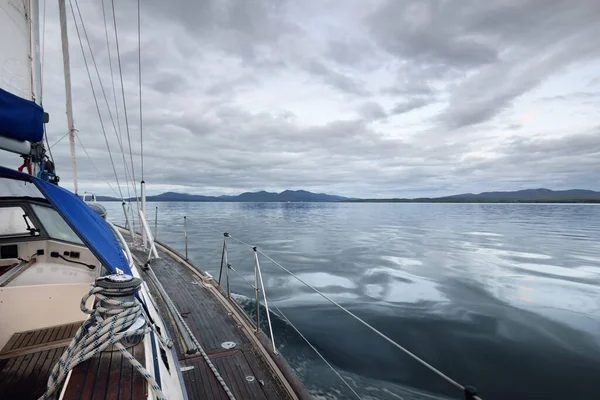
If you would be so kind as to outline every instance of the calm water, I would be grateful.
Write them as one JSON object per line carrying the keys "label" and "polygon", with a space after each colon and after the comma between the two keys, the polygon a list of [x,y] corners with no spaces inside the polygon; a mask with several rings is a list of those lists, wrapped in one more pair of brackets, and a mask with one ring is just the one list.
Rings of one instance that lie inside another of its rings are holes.
{"label": "calm water", "polygon": [[[190,259],[217,277],[224,231],[259,248],[293,272],[459,382],[476,386],[484,399],[578,399],[597,398],[600,387],[600,205],[433,204],[233,203],[148,203],[148,214],[153,226],[155,206],[159,206],[158,239],[183,252],[183,215],[188,215]],[[364,398],[401,399],[424,398],[461,398],[460,392],[388,344],[271,263],[261,259],[268,296],[351,383]],[[283,320],[274,315],[275,338],[283,353],[314,394],[324,398],[351,398],[351,394]],[[244,278],[252,281],[252,250],[231,240],[229,244],[231,266]],[[232,292],[251,311],[253,292],[239,276],[232,274]],[[123,221],[119,203],[106,203],[113,221]]]}

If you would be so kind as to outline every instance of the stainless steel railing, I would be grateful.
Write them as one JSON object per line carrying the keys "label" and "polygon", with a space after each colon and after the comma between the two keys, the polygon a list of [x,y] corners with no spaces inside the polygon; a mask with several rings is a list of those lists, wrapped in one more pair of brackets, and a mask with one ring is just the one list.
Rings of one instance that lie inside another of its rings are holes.
{"label": "stainless steel railing", "polygon": [[[221,232],[208,226],[203,225],[201,227],[224,236],[221,252],[221,262],[217,284],[221,287],[222,273],[225,268],[226,290],[227,297],[231,300],[231,284],[230,271],[237,274],[247,284],[254,289],[255,295],[256,317],[256,331],[260,331],[260,293],[262,293],[273,351],[278,354],[274,338],[267,296],[260,267],[259,254],[287,274],[292,277],[336,307],[350,316],[355,320],[369,329],[378,336],[392,345],[443,379],[463,392],[465,400],[481,400],[473,386],[464,386],[399,344],[327,295],[323,293],[253,245],[241,240],[227,232]],[[254,285],[236,271],[229,262],[229,241],[234,241],[252,249],[254,263]],[[320,353],[280,310],[277,306],[278,311],[292,327],[333,371],[358,399],[360,396],[347,381]],[[184,215],[184,232],[186,260],[188,256],[188,235],[187,226],[189,219]]]}
{"label": "stainless steel railing", "polygon": [[[254,285],[240,275],[241,279],[251,286],[255,293],[256,320],[255,325],[256,331],[260,330],[260,320],[261,314],[260,309],[260,293],[262,293],[268,324],[273,353],[278,354],[277,348],[275,344],[273,330],[270,315],[268,302],[258,255],[257,247],[253,245],[253,257]],[[223,235],[224,239],[223,241],[222,254],[219,276],[217,283],[221,286],[221,281],[223,269],[225,266],[226,286],[226,290],[227,296],[230,300],[231,298],[230,271],[236,272],[229,262],[229,257],[227,243],[227,239],[231,237],[226,231]],[[187,233],[186,235],[186,251],[187,249]]]}

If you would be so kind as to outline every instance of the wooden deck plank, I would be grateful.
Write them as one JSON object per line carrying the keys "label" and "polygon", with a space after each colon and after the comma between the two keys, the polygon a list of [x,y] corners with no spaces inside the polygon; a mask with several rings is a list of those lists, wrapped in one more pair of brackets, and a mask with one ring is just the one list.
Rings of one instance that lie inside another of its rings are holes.
{"label": "wooden deck plank", "polygon": [[262,390],[267,398],[276,398],[279,392],[272,379],[268,379],[267,367],[261,364],[262,360],[256,355],[252,349],[249,348],[245,349],[241,349],[248,365],[256,379],[263,382]]}
{"label": "wooden deck plank", "polygon": [[113,352],[109,351],[104,351],[97,357],[98,367],[96,372],[96,376],[94,382],[93,390],[89,397],[92,399],[104,399],[106,396],[106,392],[109,381],[111,361]]}
{"label": "wooden deck plank", "polygon": [[194,367],[193,369],[185,372],[183,376],[186,383],[186,387],[189,385],[193,389],[187,393],[190,399],[220,399],[227,400],[228,398],[223,388],[222,388],[204,360],[200,357],[193,357],[195,358],[182,361],[182,365]]}
{"label": "wooden deck plank", "polygon": [[3,378],[0,384],[0,398],[13,399],[38,399],[45,391],[49,374],[54,365],[62,354],[64,347],[12,358],[7,360],[2,367],[0,374]]}
{"label": "wooden deck plank", "polygon": [[121,366],[120,381],[121,383],[118,389],[118,399],[123,400],[132,398],[133,375],[135,372],[132,367],[130,363],[126,360],[122,359],[120,365]]}
{"label": "wooden deck plank", "polygon": [[15,346],[17,341],[18,341],[22,334],[20,333],[14,333],[9,340],[3,348],[2,351],[10,350],[11,349]]}
{"label": "wooden deck plank", "polygon": [[[132,395],[131,399],[145,399],[147,395],[147,383],[144,377],[126,360],[124,360],[124,365],[126,365],[133,370],[133,374]],[[133,356],[143,365],[146,363],[145,357],[144,346],[142,345],[136,345],[133,349],[129,349]],[[149,359],[148,362],[152,362]]]}
{"label": "wooden deck plank", "polygon": [[21,333],[19,337],[16,341],[12,348],[18,348],[23,347],[23,343],[26,343],[32,334],[31,332],[26,332],[28,333]]}
{"label": "wooden deck plank", "polygon": [[43,329],[35,331],[30,340],[28,344],[28,346],[33,346],[40,343],[45,333],[45,329]]}
{"label": "wooden deck plank", "polygon": [[[122,376],[123,362],[128,363],[123,357],[115,357],[111,360],[109,372],[109,377],[107,381],[107,389],[110,381],[112,385],[121,386],[122,380]],[[117,400],[120,394],[120,390],[106,390],[105,399],[108,400]]]}
{"label": "wooden deck plank", "polygon": [[24,332],[15,333],[4,348],[1,354],[0,375],[2,379],[0,383],[0,398],[38,399],[45,391],[50,372],[62,354],[70,339],[70,335],[74,326],[79,326],[81,323],[75,323]]}
{"label": "wooden deck plank", "polygon": [[[144,377],[135,370],[119,351],[105,351],[76,366],[73,370],[64,398],[66,400],[98,400],[110,398],[114,399],[127,400],[146,398],[146,382]],[[141,343],[129,350],[136,359],[144,365],[144,345]]]}

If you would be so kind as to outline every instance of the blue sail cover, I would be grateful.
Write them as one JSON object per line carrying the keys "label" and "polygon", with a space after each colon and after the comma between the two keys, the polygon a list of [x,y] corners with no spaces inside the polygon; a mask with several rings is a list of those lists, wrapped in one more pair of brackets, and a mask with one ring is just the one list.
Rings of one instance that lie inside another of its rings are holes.
{"label": "blue sail cover", "polygon": [[18,172],[4,167],[0,167],[0,177],[4,177],[24,181],[33,182],[44,196],[50,202],[83,242],[103,265],[112,273],[116,273],[119,268],[123,273],[131,275],[132,273],[118,241],[108,223],[92,210],[76,195],[56,185],[23,173]]}
{"label": "blue sail cover", "polygon": [[0,135],[21,141],[38,142],[42,140],[43,136],[43,127],[44,113],[43,108],[34,102],[19,97],[0,88]]}

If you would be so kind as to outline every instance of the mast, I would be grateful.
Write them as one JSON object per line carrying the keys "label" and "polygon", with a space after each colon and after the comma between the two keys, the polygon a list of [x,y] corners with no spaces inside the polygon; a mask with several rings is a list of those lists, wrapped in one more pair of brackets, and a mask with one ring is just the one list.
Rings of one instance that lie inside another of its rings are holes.
{"label": "mast", "polygon": [[73,117],[72,105],[71,84],[70,71],[69,54],[68,39],[66,17],[65,0],[59,0],[59,6],[63,60],[66,101],[66,110],[68,126],[68,132],[72,164],[74,192],[78,194],[77,176],[75,152],[75,131]]}

